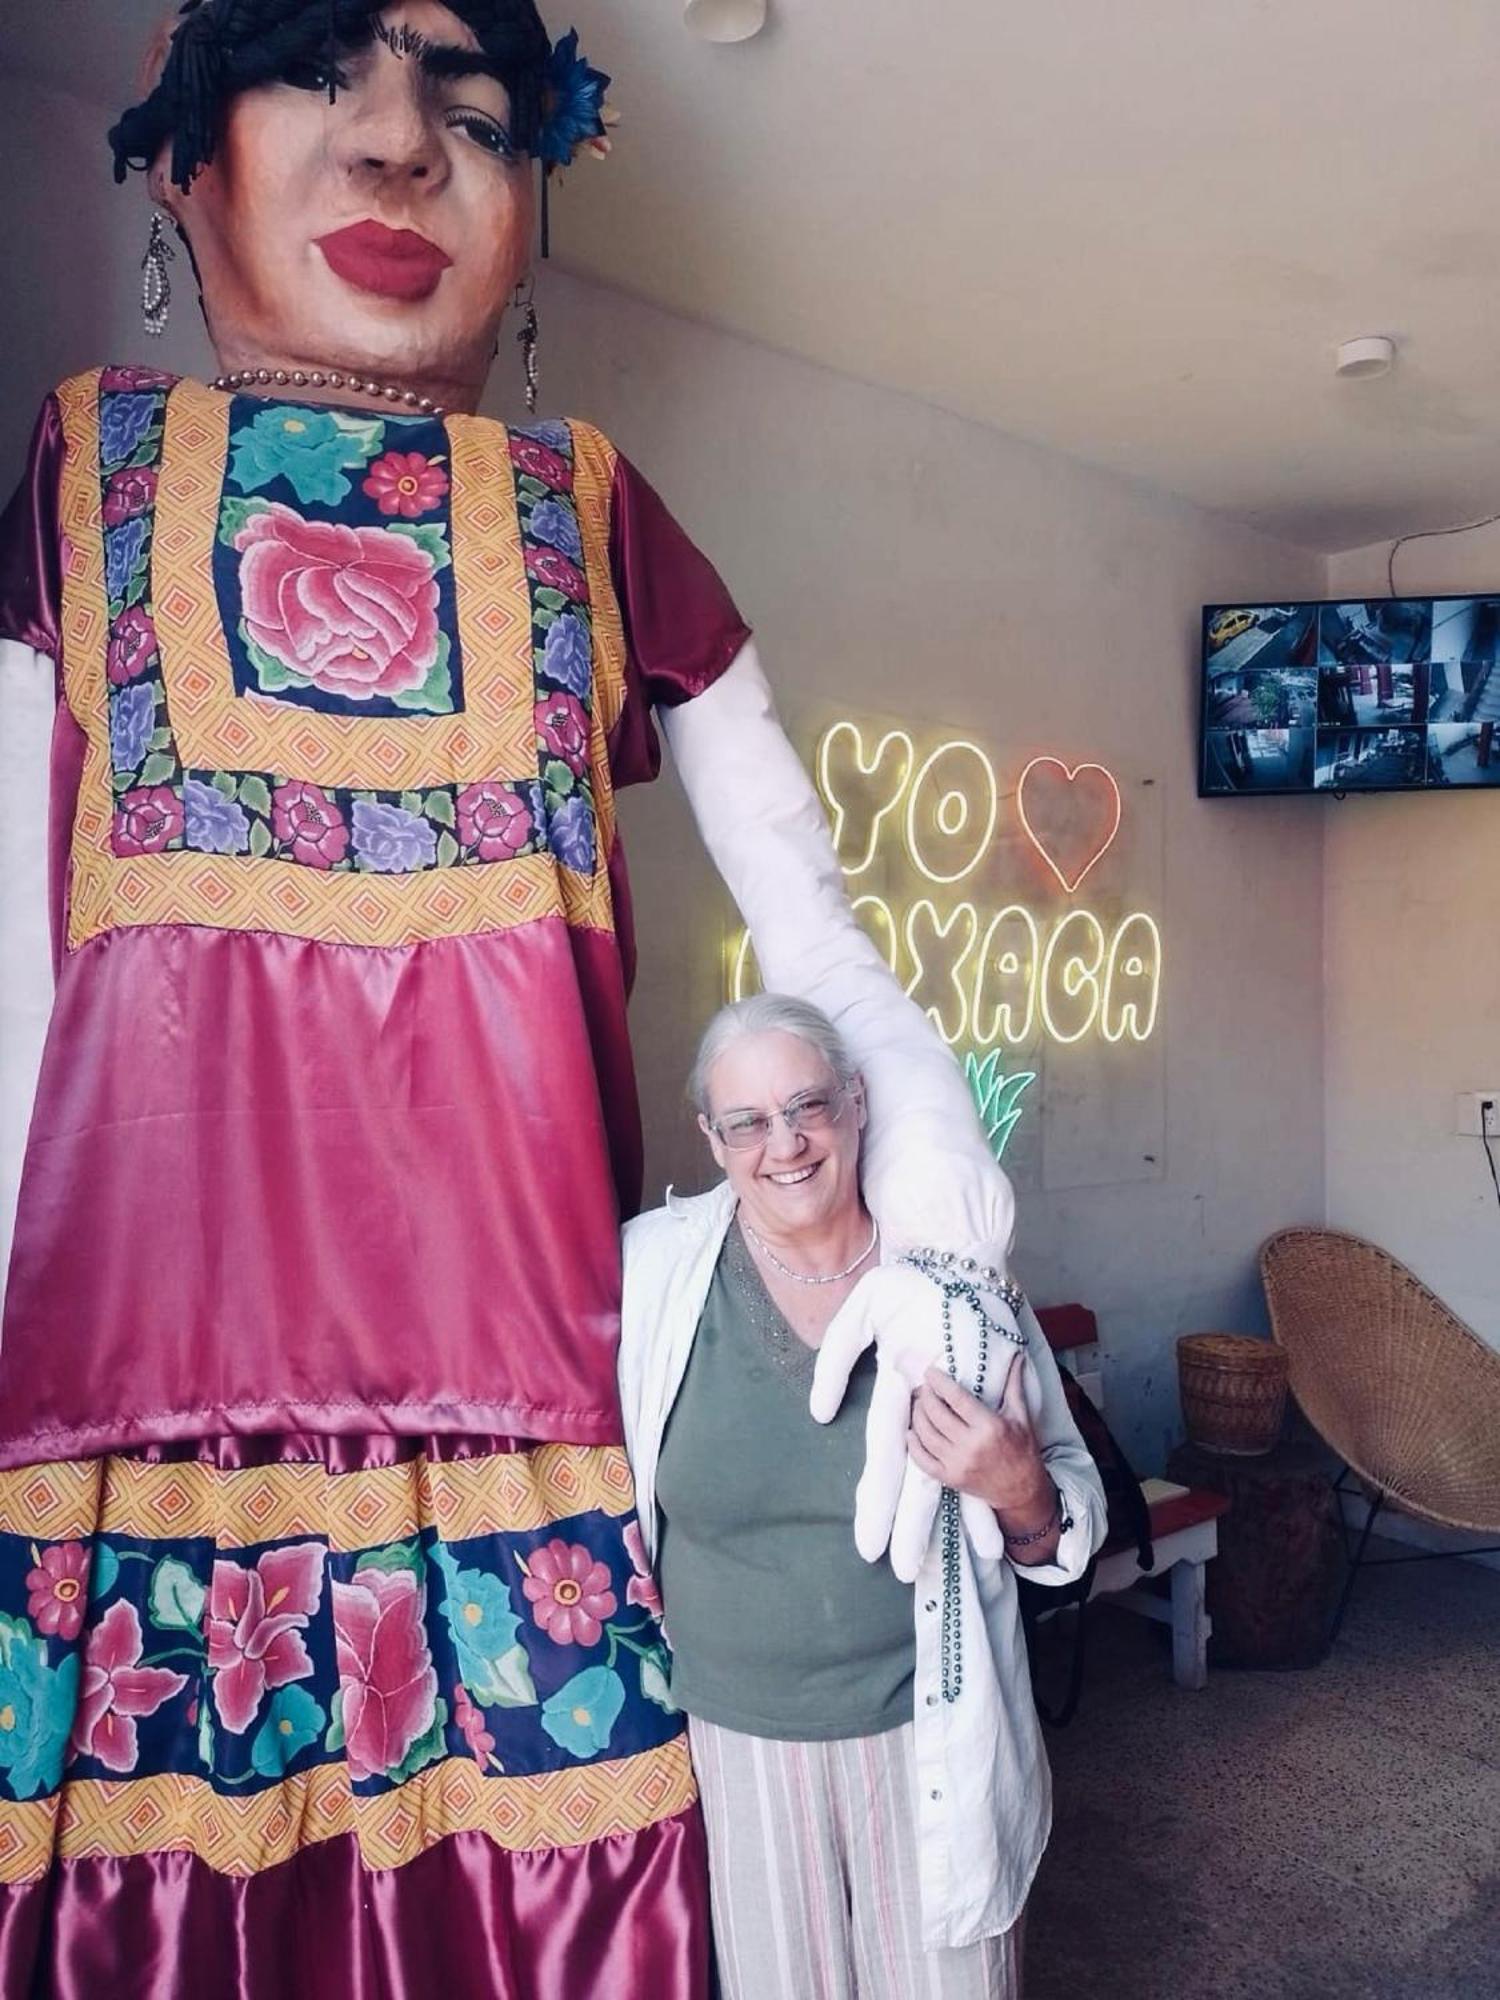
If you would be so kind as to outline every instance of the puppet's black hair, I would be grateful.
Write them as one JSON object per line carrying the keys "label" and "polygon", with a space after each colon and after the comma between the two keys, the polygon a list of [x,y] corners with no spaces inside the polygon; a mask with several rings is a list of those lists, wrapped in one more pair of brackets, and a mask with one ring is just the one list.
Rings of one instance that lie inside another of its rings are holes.
{"label": "puppet's black hair", "polygon": [[[130,168],[148,168],[167,139],[172,141],[171,180],[185,190],[200,167],[212,159],[225,105],[239,92],[280,78],[290,69],[318,63],[370,41],[374,19],[391,0],[186,0],[157,85],[142,102],[125,111],[108,135],[119,182]],[[484,53],[493,60],[510,97],[512,140],[522,151],[535,152],[542,120],[544,83],[552,44],[532,0],[443,0],[472,29]]]}

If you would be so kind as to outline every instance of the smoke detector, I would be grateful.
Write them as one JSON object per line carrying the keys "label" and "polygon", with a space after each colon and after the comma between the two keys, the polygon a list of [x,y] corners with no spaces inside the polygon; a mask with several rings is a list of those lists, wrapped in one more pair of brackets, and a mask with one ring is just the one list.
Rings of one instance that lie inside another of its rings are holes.
{"label": "smoke detector", "polygon": [[1341,378],[1350,379],[1372,378],[1388,373],[1395,362],[1397,350],[1394,341],[1386,336],[1364,336],[1347,340],[1337,347],[1335,357],[1335,371]]}

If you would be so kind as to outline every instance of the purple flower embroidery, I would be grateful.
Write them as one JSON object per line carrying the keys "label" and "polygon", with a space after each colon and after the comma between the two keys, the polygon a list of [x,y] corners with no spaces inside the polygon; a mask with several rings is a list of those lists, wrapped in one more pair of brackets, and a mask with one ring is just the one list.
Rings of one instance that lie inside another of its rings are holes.
{"label": "purple flower embroidery", "polygon": [[111,758],[114,769],[119,772],[133,772],[144,760],[155,726],[156,707],[154,689],[150,684],[137,683],[122,688],[111,698],[109,724]]}
{"label": "purple flower embroidery", "polygon": [[537,503],[530,516],[530,532],[537,539],[559,549],[576,563],[582,563],[583,555],[580,531],[575,513],[571,507],[555,499],[549,498]]}
{"label": "purple flower embroidery", "polygon": [[124,610],[114,623],[107,647],[107,674],[111,683],[119,687],[136,678],[152,664],[156,651],[155,633],[150,619],[140,606]]}
{"label": "purple flower embroidery", "polygon": [[249,842],[249,821],[243,809],[236,801],[226,798],[211,784],[190,777],[183,784],[186,846],[201,852],[234,854],[246,852]]}
{"label": "purple flower embroidery", "polygon": [[148,534],[148,520],[137,515],[106,531],[104,537],[107,593],[112,600],[122,596],[140,561]]}
{"label": "purple flower embroidery", "polygon": [[559,420],[544,420],[544,421],[515,429],[513,436],[532,439],[560,453],[567,453],[571,442],[570,431],[566,422]]}
{"label": "purple flower embroidery", "polygon": [[586,800],[576,795],[564,800],[553,808],[549,821],[549,843],[554,853],[563,864],[581,873],[591,874],[594,866],[594,828],[592,812]]}
{"label": "purple flower embroidery", "polygon": [[352,809],[354,849],[362,865],[371,871],[386,873],[413,872],[434,865],[436,856],[436,831],[429,822],[404,808],[376,801],[356,800]]}
{"label": "purple flower embroidery", "polygon": [[589,636],[582,622],[575,614],[568,612],[558,616],[548,628],[545,641],[542,669],[547,678],[557,683],[570,694],[582,700],[588,693],[591,678],[592,652]]}
{"label": "purple flower embroidery", "polygon": [[157,401],[151,394],[105,394],[101,399],[100,424],[100,457],[105,469],[117,467],[130,457],[149,428],[157,412]]}

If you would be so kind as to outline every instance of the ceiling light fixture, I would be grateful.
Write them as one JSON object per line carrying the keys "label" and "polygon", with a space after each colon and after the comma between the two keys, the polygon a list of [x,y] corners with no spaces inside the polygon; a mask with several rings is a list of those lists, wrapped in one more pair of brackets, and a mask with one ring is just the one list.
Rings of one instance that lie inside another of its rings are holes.
{"label": "ceiling light fixture", "polygon": [[684,20],[689,31],[706,40],[719,43],[733,43],[750,39],[764,27],[767,13],[767,0],[685,0]]}
{"label": "ceiling light fixture", "polygon": [[1338,346],[1335,356],[1335,372],[1344,379],[1372,378],[1388,373],[1394,364],[1397,351],[1393,340],[1385,336],[1364,336],[1345,341]]}

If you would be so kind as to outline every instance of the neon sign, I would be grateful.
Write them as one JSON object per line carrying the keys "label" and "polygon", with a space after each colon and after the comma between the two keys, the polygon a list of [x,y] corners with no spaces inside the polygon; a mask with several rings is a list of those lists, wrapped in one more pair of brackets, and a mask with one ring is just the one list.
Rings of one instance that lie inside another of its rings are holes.
{"label": "neon sign", "polygon": [[[987,909],[971,894],[950,902],[928,893],[969,882],[993,853],[1003,794],[994,762],[967,736],[943,740],[921,757],[909,732],[890,728],[868,749],[861,726],[845,718],[828,727],[817,744],[815,766],[841,868],[855,887],[851,909],[885,960],[949,1045],[979,1051],[1028,1048],[1043,1038],[1064,1048],[1096,1033],[1105,1043],[1144,1042],[1156,1031],[1163,942],[1156,919],[1138,907],[1110,919],[1094,909],[1074,905],[1056,915],[1014,900]],[[1013,808],[1021,833],[1069,899],[1116,845],[1124,814],[1119,783],[1103,764],[1039,756],[1024,764],[1016,782]],[[731,952],[728,985],[733,998],[748,990],[749,941],[742,935]]]}
{"label": "neon sign", "polygon": [[[1107,1043],[1145,1042],[1154,1031],[1158,1013],[1162,947],[1159,928],[1150,914],[1134,910],[1109,931],[1092,911],[1072,910],[1047,931],[1021,905],[1011,905],[991,918],[977,950],[983,920],[974,903],[961,902],[944,911],[924,897],[908,907],[902,924],[886,899],[867,894],[854,900],[854,913],[888,965],[926,1012],[949,1047],[1023,1048],[1035,1041],[1037,1024],[1049,1039],[1065,1046],[1096,1030]],[[727,985],[731,1000],[750,992],[750,938],[744,931],[732,946]],[[1010,940],[1013,929],[1024,941],[1020,950]]]}

